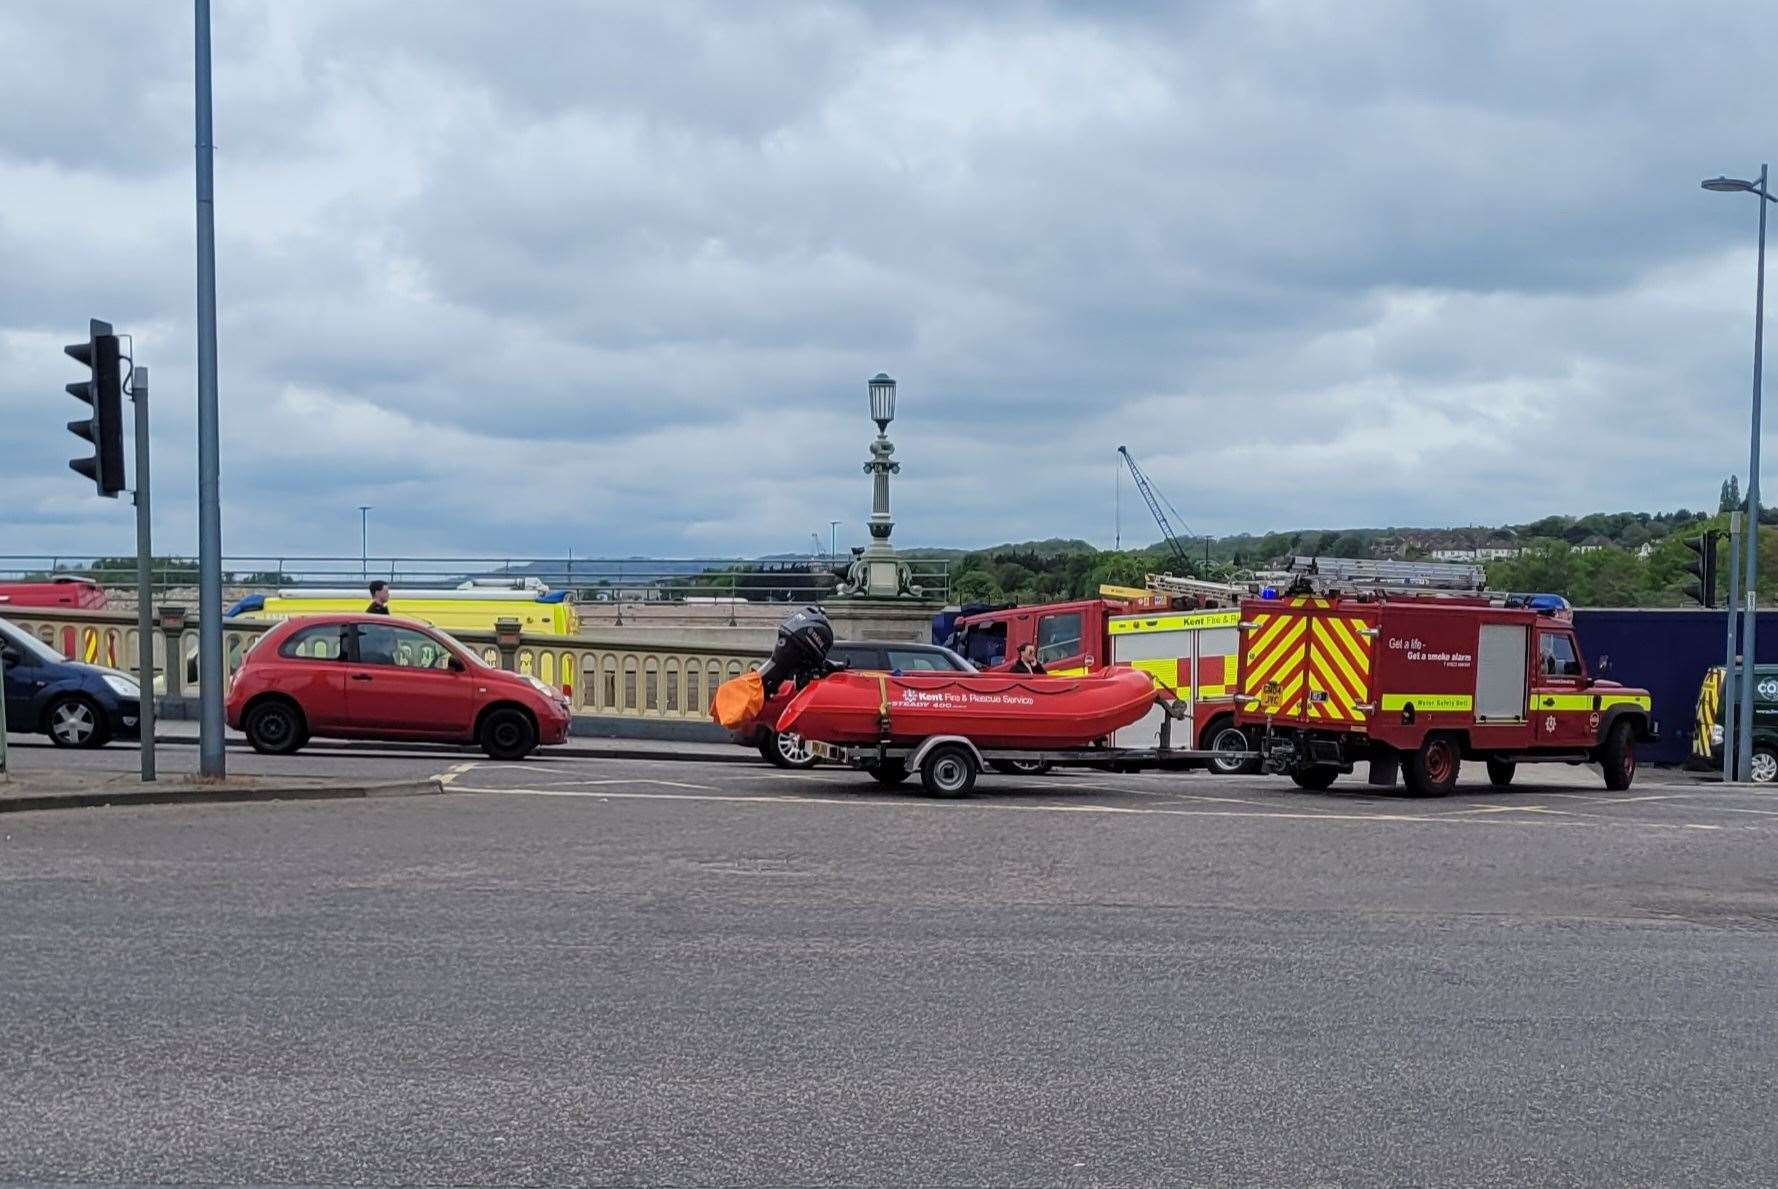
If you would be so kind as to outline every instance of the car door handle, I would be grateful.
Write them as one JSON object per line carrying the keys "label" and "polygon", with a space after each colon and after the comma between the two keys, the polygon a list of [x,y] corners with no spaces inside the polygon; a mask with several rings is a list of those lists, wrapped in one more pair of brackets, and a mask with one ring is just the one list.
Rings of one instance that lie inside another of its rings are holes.
{"label": "car door handle", "polygon": [[368,682],[373,680],[372,675],[360,674],[351,674],[351,680],[356,681]]}

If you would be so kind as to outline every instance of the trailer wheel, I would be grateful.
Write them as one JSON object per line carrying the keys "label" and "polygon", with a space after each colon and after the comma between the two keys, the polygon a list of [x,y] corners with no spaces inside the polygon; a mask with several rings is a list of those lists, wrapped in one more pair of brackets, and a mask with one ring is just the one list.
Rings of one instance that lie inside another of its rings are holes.
{"label": "trailer wheel", "polygon": [[1507,787],[1512,783],[1516,770],[1516,762],[1509,759],[1491,757],[1486,760],[1486,767],[1489,780],[1492,785],[1499,788]]}
{"label": "trailer wheel", "polygon": [[1426,737],[1419,748],[1407,758],[1403,768],[1404,783],[1410,795],[1420,797],[1440,797],[1448,795],[1456,785],[1461,765],[1461,752],[1455,739],[1451,735],[1433,734]]}
{"label": "trailer wheel", "polygon": [[1333,785],[1339,774],[1338,769],[1331,767],[1320,766],[1297,769],[1291,773],[1292,780],[1298,787],[1312,791],[1325,791]]}
{"label": "trailer wheel", "polygon": [[1614,791],[1622,791],[1630,788],[1635,774],[1636,764],[1632,723],[1628,721],[1619,721],[1611,729],[1599,756],[1607,789]]}
{"label": "trailer wheel", "polygon": [[973,788],[978,772],[975,754],[962,744],[946,743],[932,748],[922,760],[920,774],[923,789],[930,797],[955,798],[967,795]]}
{"label": "trailer wheel", "polygon": [[878,783],[888,787],[898,786],[907,780],[910,774],[904,761],[898,759],[886,761],[870,768],[871,775]]}

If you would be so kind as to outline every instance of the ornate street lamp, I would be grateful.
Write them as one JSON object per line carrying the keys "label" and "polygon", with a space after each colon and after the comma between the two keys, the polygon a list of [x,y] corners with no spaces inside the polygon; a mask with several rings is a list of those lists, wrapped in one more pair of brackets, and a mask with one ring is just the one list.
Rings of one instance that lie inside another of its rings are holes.
{"label": "ornate street lamp", "polygon": [[920,596],[921,590],[913,585],[910,568],[899,559],[889,541],[894,525],[890,511],[889,476],[900,472],[900,464],[893,459],[893,445],[886,436],[887,427],[895,417],[896,381],[885,373],[879,373],[868,382],[871,417],[879,431],[870,448],[871,458],[862,466],[873,482],[872,510],[867,523],[871,542],[857,554],[839,591],[840,595],[885,598],[907,595]]}

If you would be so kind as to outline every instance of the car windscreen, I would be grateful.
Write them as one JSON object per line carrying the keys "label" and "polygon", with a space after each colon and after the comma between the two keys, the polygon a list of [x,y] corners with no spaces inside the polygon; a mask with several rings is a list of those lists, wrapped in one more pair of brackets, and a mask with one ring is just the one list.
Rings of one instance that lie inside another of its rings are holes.
{"label": "car windscreen", "polygon": [[52,665],[65,663],[66,658],[35,636],[6,622],[0,621],[0,637],[39,663]]}

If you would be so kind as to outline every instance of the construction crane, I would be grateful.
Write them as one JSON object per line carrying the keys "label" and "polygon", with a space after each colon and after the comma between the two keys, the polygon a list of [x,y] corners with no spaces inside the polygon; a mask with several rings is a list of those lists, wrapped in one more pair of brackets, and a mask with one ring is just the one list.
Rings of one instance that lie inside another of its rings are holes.
{"label": "construction crane", "polygon": [[1162,507],[1162,502],[1149,479],[1136,462],[1126,447],[1119,445],[1118,450],[1129,470],[1136,486],[1144,498],[1163,535],[1164,539],[1180,569],[1181,576],[1193,577],[1197,571],[1184,547],[1176,535]]}

